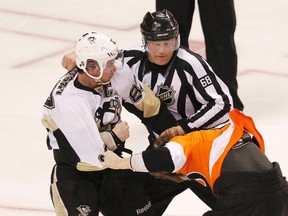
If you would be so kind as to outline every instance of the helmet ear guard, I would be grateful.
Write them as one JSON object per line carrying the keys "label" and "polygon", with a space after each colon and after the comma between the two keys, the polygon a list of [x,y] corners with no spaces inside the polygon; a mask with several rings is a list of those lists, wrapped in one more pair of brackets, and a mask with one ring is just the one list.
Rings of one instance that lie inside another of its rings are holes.
{"label": "helmet ear guard", "polygon": [[[98,81],[99,81],[103,74],[104,69],[106,68],[107,62],[113,60],[117,57],[118,53],[118,49],[117,45],[115,41],[103,34],[96,32],[88,32],[81,37],[78,41],[75,48],[76,58],[76,63],[77,67],[81,69],[90,77]],[[87,68],[94,68],[99,66],[100,70],[100,75],[96,77],[91,75],[87,70]]]}

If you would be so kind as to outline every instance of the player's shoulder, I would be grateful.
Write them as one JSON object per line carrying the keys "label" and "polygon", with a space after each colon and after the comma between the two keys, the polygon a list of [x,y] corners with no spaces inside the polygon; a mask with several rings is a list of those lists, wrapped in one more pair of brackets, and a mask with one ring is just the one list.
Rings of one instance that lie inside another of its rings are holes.
{"label": "player's shoulder", "polygon": [[111,83],[113,88],[117,93],[119,96],[125,100],[126,100],[130,97],[137,92],[139,93],[138,91],[139,89],[141,93],[142,85],[142,84],[137,78],[134,74],[135,71],[130,68],[127,64],[124,64],[122,68],[117,70],[111,79]]}
{"label": "player's shoulder", "polygon": [[68,73],[61,77],[53,89],[53,94],[55,97],[62,96],[68,93],[69,92],[73,91],[73,82],[77,76],[73,73],[68,72]]}

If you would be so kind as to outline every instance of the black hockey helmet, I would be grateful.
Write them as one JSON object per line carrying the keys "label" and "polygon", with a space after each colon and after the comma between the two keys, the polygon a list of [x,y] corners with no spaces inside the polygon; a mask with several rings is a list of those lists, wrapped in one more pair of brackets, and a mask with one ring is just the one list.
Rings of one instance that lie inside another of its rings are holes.
{"label": "black hockey helmet", "polygon": [[162,11],[157,11],[152,13],[148,12],[145,15],[141,24],[140,23],[140,28],[143,38],[143,39],[146,43],[147,40],[151,41],[155,41],[168,40],[173,38],[177,38],[179,34],[179,27],[178,23],[172,14],[172,13],[165,9]]}

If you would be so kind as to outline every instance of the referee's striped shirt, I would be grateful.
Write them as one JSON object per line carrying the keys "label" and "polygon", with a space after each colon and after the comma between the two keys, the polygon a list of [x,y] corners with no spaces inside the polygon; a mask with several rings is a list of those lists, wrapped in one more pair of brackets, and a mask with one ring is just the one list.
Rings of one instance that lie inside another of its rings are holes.
{"label": "referee's striped shirt", "polygon": [[213,71],[206,61],[199,55],[187,49],[180,47],[174,54],[168,65],[161,66],[151,63],[148,59],[147,53],[142,46],[138,48],[124,51],[124,60],[129,66],[137,77],[146,85],[152,89],[156,96],[160,98],[167,106],[170,111],[185,131],[185,132],[216,127],[221,124],[228,121],[228,114],[232,107],[233,102],[227,86],[223,82]]}

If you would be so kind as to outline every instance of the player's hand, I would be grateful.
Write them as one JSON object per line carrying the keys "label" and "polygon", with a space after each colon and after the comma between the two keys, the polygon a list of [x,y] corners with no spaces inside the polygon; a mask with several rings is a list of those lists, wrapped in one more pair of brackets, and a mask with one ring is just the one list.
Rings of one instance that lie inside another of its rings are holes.
{"label": "player's hand", "polygon": [[160,139],[164,141],[164,142],[168,142],[172,137],[180,135],[184,135],[185,133],[181,126],[177,125],[179,126],[175,126],[165,130],[165,131],[160,134]]}
{"label": "player's hand", "polygon": [[62,66],[69,71],[70,71],[76,67],[76,55],[75,51],[73,51],[69,53],[64,55],[61,62]]}
{"label": "player's hand", "polygon": [[113,169],[130,169],[130,159],[128,158],[122,158],[118,156],[118,155],[113,152],[108,150],[102,156],[102,161],[101,161],[103,166]]}
{"label": "player's hand", "polygon": [[117,137],[123,142],[127,139],[129,138],[129,127],[127,122],[123,121],[117,124],[116,125],[113,129],[114,130],[112,130]]}

